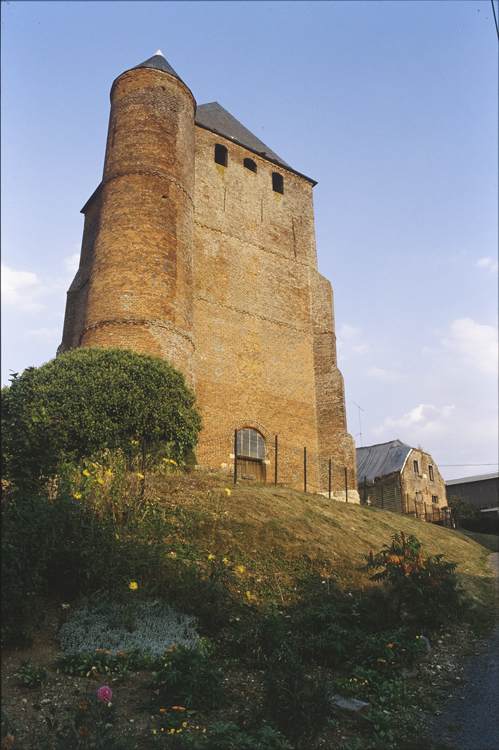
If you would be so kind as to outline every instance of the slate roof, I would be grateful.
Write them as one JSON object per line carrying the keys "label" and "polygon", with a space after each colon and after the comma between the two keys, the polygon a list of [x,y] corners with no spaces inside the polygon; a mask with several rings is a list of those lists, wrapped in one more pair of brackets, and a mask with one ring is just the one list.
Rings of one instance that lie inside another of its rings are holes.
{"label": "slate roof", "polygon": [[499,472],[493,472],[485,474],[481,475],[478,475],[450,480],[448,480],[444,483],[447,485],[455,485],[468,483],[473,482],[483,481],[498,478],[499,476]]}
{"label": "slate roof", "polygon": [[174,70],[165,59],[160,50],[158,50],[156,54],[149,59],[138,65],[133,67],[132,69],[143,68],[152,68],[156,69],[161,70],[172,75],[180,80],[182,80],[178,74]]}
{"label": "slate roof", "polygon": [[364,447],[356,448],[358,481],[360,482],[367,478],[367,481],[372,481],[377,477],[386,476],[402,469],[408,456],[413,448],[397,439],[386,443]]}
{"label": "slate roof", "polygon": [[207,103],[208,104],[199,105],[196,112],[195,123],[200,126],[235,142],[270,160],[275,162],[290,170],[290,166],[247,129],[235,118],[217,102]]}

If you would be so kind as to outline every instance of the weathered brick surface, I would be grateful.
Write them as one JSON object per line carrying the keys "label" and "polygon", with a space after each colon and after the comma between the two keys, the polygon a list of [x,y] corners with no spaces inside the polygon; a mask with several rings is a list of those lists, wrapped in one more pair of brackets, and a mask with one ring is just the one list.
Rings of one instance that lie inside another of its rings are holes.
{"label": "weathered brick surface", "polygon": [[[143,68],[126,72],[114,82],[111,94],[111,112],[103,182],[85,208],[86,218],[80,268],[68,295],[62,350],[77,346],[120,346],[163,356],[185,372],[188,382],[195,388],[205,423],[197,453],[200,464],[232,468],[234,428],[252,427],[261,433],[266,443],[267,480],[273,480],[274,436],[279,435],[279,480],[301,487],[303,470],[303,446],[307,446],[309,489],[327,491],[329,457],[335,464],[333,491],[344,491],[343,467],[348,468],[348,483],[354,499],[356,487],[354,444],[346,429],[343,379],[337,369],[331,284],[317,272],[311,181],[250,152],[239,145],[194,124],[194,98],[182,82],[162,71]],[[213,161],[216,143],[228,148],[228,164],[226,168]],[[272,172],[283,175],[284,194],[272,190]],[[242,166],[245,156],[257,163],[256,173]]]}

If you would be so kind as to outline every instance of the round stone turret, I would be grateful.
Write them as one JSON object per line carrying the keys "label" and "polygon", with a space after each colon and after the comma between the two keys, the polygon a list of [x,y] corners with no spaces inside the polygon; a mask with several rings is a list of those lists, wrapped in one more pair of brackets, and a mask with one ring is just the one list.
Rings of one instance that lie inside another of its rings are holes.
{"label": "round stone turret", "polygon": [[196,104],[192,94],[159,51],[153,57],[121,75],[114,81],[111,91],[111,109],[103,178],[100,188],[84,209],[93,247],[84,329],[81,341],[82,346],[120,347],[162,356],[184,373],[189,384],[194,387],[193,284],[194,119]]}

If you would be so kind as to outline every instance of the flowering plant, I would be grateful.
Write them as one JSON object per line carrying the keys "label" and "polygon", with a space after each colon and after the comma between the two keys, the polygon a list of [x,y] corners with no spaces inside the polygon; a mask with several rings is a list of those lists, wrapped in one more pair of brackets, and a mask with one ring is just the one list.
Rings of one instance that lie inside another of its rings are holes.
{"label": "flowering plant", "polygon": [[103,686],[98,690],[97,695],[97,697],[100,702],[107,703],[111,700],[112,696],[112,690],[107,686]]}

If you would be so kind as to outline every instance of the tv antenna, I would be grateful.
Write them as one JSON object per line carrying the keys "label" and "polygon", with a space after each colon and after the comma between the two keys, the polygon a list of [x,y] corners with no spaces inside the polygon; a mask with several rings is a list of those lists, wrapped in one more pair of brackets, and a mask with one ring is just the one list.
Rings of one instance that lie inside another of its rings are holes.
{"label": "tv antenna", "polygon": [[366,410],[362,408],[359,405],[354,402],[351,402],[358,408],[359,428],[359,433],[354,437],[360,436],[360,439],[361,447],[363,447],[362,438],[361,416],[360,412],[362,412]]}

